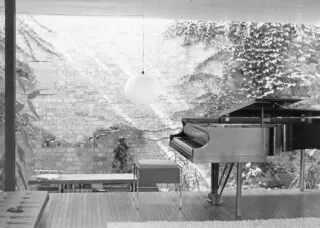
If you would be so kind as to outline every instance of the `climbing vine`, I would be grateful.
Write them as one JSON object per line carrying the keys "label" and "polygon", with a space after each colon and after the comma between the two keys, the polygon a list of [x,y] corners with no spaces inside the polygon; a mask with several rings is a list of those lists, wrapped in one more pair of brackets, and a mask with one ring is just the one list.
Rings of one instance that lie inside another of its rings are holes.
{"label": "climbing vine", "polygon": [[[165,39],[183,38],[181,45],[187,48],[193,45],[203,43],[205,48],[215,48],[217,52],[198,64],[194,71],[195,76],[207,65],[212,62],[217,62],[223,64],[223,74],[224,82],[231,79],[240,78],[241,82],[237,88],[248,97],[264,97],[270,95],[275,95],[279,96],[293,91],[289,88],[295,88],[299,86],[310,86],[315,75],[319,73],[318,53],[320,29],[316,26],[311,26],[275,23],[261,23],[239,22],[219,23],[207,21],[175,21],[166,31],[164,35]],[[312,73],[306,67],[313,63],[314,64]]]}
{"label": "climbing vine", "polygon": [[[195,98],[192,102],[196,104],[192,110],[198,113],[200,109],[203,116],[214,116],[223,110],[230,108],[252,98],[294,96],[313,97],[303,104],[303,107],[320,107],[319,96],[320,58],[320,26],[271,23],[234,22],[191,21],[177,20],[168,27],[164,34],[164,39],[177,39],[185,49],[195,45],[202,45],[204,49],[216,49],[213,54],[197,64],[192,73],[184,76],[184,84],[193,84],[197,82],[206,81],[204,88],[211,84],[215,85],[210,88],[214,88]],[[281,160],[281,165],[273,161],[258,166],[254,164],[247,164],[245,172],[246,177],[257,176],[264,176],[281,172],[290,177],[293,186],[298,174],[296,158],[291,160]],[[315,187],[319,182],[319,161],[312,156],[312,162],[307,162],[307,187]],[[208,71],[212,62],[222,65],[222,71],[221,75]],[[295,153],[290,151],[289,155]]]}

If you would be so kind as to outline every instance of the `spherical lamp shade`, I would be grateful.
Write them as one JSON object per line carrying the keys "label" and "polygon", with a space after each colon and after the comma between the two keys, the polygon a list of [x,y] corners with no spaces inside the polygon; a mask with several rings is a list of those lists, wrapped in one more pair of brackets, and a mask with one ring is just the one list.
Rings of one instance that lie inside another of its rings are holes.
{"label": "spherical lamp shade", "polygon": [[135,104],[149,104],[154,103],[157,99],[160,93],[160,87],[157,78],[148,75],[142,74],[143,75],[138,75],[130,77],[126,83],[125,88],[125,97],[130,101]]}

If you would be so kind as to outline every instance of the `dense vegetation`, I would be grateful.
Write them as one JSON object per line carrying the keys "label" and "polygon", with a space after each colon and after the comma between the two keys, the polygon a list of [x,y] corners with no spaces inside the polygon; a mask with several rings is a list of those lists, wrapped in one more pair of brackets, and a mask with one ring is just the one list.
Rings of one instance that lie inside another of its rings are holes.
{"label": "dense vegetation", "polygon": [[129,146],[127,145],[126,138],[122,137],[119,137],[117,144],[113,152],[114,154],[114,158],[112,164],[113,172],[116,173],[133,173],[133,167],[134,165],[133,156],[130,152],[129,150]]}
{"label": "dense vegetation", "polygon": [[[194,99],[194,110],[201,110],[204,116],[213,116],[222,110],[229,108],[250,98],[273,97],[305,97],[310,99],[299,104],[300,107],[319,107],[319,95],[317,91],[319,87],[320,67],[320,27],[313,26],[273,23],[260,23],[238,22],[219,23],[207,21],[176,21],[167,30],[164,35],[166,39],[181,39],[181,45],[187,48],[196,45],[202,45],[204,49],[215,48],[215,53],[197,65],[192,74],[185,75],[183,83],[190,84],[201,81],[207,81],[216,85],[209,87],[214,89]],[[250,184],[249,177],[270,175],[277,178],[279,173],[284,173],[286,177],[290,179],[290,183],[286,187],[296,186],[298,173],[297,153],[293,150],[285,158],[261,164],[247,164],[245,171],[246,181]],[[307,187],[313,188],[318,187],[320,170],[319,161],[313,150],[307,152]],[[220,64],[223,70],[221,75],[211,73],[209,69],[212,64]]]}

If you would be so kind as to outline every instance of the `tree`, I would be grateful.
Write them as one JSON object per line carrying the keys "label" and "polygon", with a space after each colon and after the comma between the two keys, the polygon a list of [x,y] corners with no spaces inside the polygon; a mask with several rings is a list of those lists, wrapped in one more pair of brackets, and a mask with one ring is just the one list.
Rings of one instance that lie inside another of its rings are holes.
{"label": "tree", "polygon": [[129,148],[126,142],[126,138],[122,137],[119,137],[117,145],[113,152],[114,154],[114,159],[112,163],[113,172],[116,173],[132,173],[133,171],[133,157],[130,153],[129,150]]}

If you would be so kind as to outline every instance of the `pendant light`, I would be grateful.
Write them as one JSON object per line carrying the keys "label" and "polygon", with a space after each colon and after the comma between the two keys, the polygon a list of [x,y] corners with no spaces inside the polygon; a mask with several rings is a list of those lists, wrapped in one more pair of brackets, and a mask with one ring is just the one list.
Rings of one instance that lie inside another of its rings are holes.
{"label": "pendant light", "polygon": [[126,99],[135,104],[141,104],[143,105],[150,104],[154,103],[157,99],[160,93],[160,87],[157,78],[151,75],[147,74],[145,74],[144,65],[144,54],[145,56],[144,49],[144,17],[143,15],[142,28],[142,69],[141,74],[131,76],[127,81],[125,85],[124,91]]}

